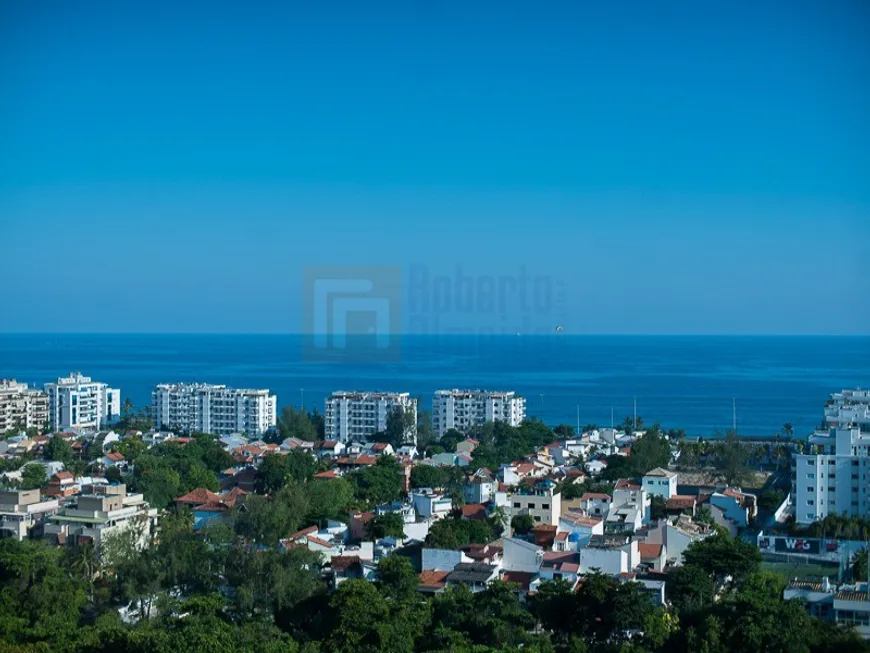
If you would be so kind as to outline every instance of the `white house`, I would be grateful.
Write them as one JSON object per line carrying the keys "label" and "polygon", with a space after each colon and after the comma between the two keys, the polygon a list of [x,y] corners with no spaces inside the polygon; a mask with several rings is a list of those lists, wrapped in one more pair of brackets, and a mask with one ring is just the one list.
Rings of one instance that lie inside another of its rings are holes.
{"label": "white house", "polygon": [[644,475],[642,479],[642,485],[645,491],[651,496],[659,496],[666,500],[677,494],[677,487],[678,475],[674,472],[661,468],[655,468]]}
{"label": "white house", "polygon": [[541,547],[519,539],[507,537],[502,540],[503,549],[502,562],[502,570],[507,571],[537,573],[539,570],[544,558],[544,552]]}
{"label": "white house", "polygon": [[638,542],[629,536],[615,535],[595,535],[590,540],[586,547],[580,550],[580,562],[583,573],[587,573],[595,569],[599,570],[603,573],[615,576],[633,571],[640,562]]}

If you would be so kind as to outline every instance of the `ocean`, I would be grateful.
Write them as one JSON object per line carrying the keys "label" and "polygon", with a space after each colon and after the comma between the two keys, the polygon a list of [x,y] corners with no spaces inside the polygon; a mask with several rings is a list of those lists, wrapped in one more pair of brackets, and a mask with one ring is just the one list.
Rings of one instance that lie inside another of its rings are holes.
{"label": "ocean", "polygon": [[362,360],[352,355],[331,360],[309,360],[308,340],[298,335],[264,335],[0,334],[0,376],[39,385],[76,370],[118,388],[139,407],[149,404],[152,386],[164,382],[207,382],[239,387],[268,388],[277,395],[279,407],[290,404],[323,410],[325,396],[337,389],[406,391],[423,397],[422,408],[431,409],[431,395],[436,389],[457,387],[515,390],[527,397],[527,414],[555,425],[579,423],[606,426],[632,413],[635,400],[638,414],[648,423],[659,422],[666,428],[682,428],[691,436],[711,437],[730,428],[736,403],[738,432],[744,437],[771,437],[790,421],[797,437],[804,437],[820,422],[824,402],[830,393],[844,388],[870,386],[870,337],[601,336],[554,334],[550,336],[402,336],[400,349],[384,359]]}

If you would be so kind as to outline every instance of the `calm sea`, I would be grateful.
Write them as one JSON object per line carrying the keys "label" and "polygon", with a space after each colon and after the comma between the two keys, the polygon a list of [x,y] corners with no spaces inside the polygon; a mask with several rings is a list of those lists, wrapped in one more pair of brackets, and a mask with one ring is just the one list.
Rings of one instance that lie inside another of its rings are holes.
{"label": "calm sea", "polygon": [[745,436],[771,436],[791,421],[798,436],[804,436],[820,421],[824,401],[830,393],[845,387],[870,386],[870,337],[757,337],[611,336],[404,336],[399,359],[367,362],[341,359],[327,362],[305,360],[303,337],[291,335],[114,335],[0,334],[0,375],[38,385],[75,370],[117,387],[139,407],[149,402],[151,388],[159,382],[200,381],[239,387],[269,387],[278,397],[279,403],[323,409],[324,396],[337,389],[406,391],[423,397],[423,407],[431,408],[431,394],[436,389],[454,387],[513,389],[528,397],[527,412],[552,424],[576,424],[578,409],[581,424],[610,425],[612,411],[617,423],[632,412],[635,397],[639,416],[664,426],[684,429],[691,435],[709,436],[731,427],[733,403],[736,399],[738,432]]}

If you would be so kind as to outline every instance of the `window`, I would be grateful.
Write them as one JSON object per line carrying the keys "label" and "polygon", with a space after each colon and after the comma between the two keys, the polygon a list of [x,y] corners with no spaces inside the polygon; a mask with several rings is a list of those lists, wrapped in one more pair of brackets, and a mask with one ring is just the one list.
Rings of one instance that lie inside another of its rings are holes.
{"label": "window", "polygon": [[809,473],[806,475],[808,479],[812,479],[814,478],[814,474],[813,473]]}
{"label": "window", "polygon": [[542,504],[541,509],[544,510],[549,510],[550,507],[549,504]]}
{"label": "window", "polygon": [[811,513],[806,513],[806,519],[811,520],[815,519],[814,518],[814,515]]}
{"label": "window", "polygon": [[815,491],[814,487],[807,487],[807,491],[809,492],[813,492]]}
{"label": "window", "polygon": [[518,502],[514,502],[513,505],[513,507],[517,509],[521,508],[521,504]]}
{"label": "window", "polygon": [[807,505],[810,506],[814,505],[814,500],[807,500]]}
{"label": "window", "polygon": [[528,509],[535,509],[535,507],[534,503],[528,503],[527,505]]}

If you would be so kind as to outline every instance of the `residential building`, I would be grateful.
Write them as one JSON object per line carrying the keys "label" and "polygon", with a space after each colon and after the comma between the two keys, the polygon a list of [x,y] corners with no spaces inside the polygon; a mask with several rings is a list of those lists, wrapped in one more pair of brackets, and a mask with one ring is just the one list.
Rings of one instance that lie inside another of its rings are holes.
{"label": "residential building", "polygon": [[[335,391],[325,401],[325,435],[326,439],[347,443],[356,440],[364,442],[377,432],[386,431],[388,415],[395,409],[401,409],[410,414],[409,422],[416,426],[417,417],[417,400],[406,393]],[[408,442],[416,442],[416,427],[407,430],[405,437]]]}
{"label": "residential building", "polygon": [[870,515],[870,433],[854,426],[844,427],[832,427],[828,433],[812,433],[808,441],[813,453],[794,455],[792,474],[795,517],[797,523],[808,524],[822,519],[828,515],[841,515],[866,518]]}
{"label": "residential building", "polygon": [[531,488],[523,487],[508,495],[508,505],[506,511],[511,519],[515,516],[525,514],[531,515],[536,523],[558,526],[561,513],[561,494],[555,489],[555,485],[549,481],[544,481]]}
{"label": "residential building", "polygon": [[125,485],[96,485],[82,487],[83,494],[71,501],[56,514],[50,516],[44,528],[44,537],[60,544],[79,544],[89,540],[98,550],[107,536],[132,528],[138,528],[137,544],[143,547],[147,544],[156,527],[157,517],[157,510],[149,506],[142,494],[127,494]]}
{"label": "residential building", "polygon": [[513,426],[519,426],[525,418],[526,403],[525,398],[516,395],[514,391],[500,392],[481,390],[465,390],[454,389],[436,391],[433,397],[432,420],[432,428],[441,438],[449,429],[456,429],[462,432],[466,432],[473,427],[490,422],[501,421]]}
{"label": "residential building", "polygon": [[489,502],[493,497],[498,485],[496,480],[487,469],[482,468],[475,471],[466,482],[464,489],[464,498],[467,503],[476,504],[481,504]]}
{"label": "residential building", "polygon": [[593,535],[585,548],[580,549],[580,562],[583,573],[587,573],[595,568],[603,573],[615,576],[633,571],[640,562],[640,555],[637,541],[627,535],[606,535]]}
{"label": "residential building", "polygon": [[656,468],[643,475],[642,482],[643,487],[650,496],[658,496],[666,500],[677,494],[677,485],[678,477],[677,473],[661,468]]}
{"label": "residential building", "polygon": [[783,599],[788,600],[795,599],[801,601],[811,615],[842,627],[852,627],[863,639],[870,639],[870,595],[867,584],[862,582],[852,585],[833,586],[827,577],[819,581],[793,579],[783,592]]}
{"label": "residential building", "polygon": [[196,431],[222,436],[241,434],[248,437],[261,435],[277,424],[277,398],[266,389],[241,389],[229,388],[223,385],[177,383],[156,385],[152,393],[152,415],[156,427],[190,433]]}
{"label": "residential building", "polygon": [[11,537],[19,541],[25,539],[31,534],[31,530],[47,516],[55,513],[58,509],[58,499],[43,499],[38,489],[0,492],[0,537]]}
{"label": "residential building", "polygon": [[58,378],[56,382],[45,384],[44,388],[48,396],[49,425],[52,431],[72,429],[90,430],[98,430],[105,424],[113,422],[120,416],[121,402],[121,393],[119,389],[111,388],[105,383],[97,382],[77,371],[66,377]]}
{"label": "residential building", "polygon": [[825,407],[825,422],[828,427],[856,427],[863,431],[870,431],[870,390],[854,389],[848,389],[832,394]]}
{"label": "residential building", "polygon": [[569,535],[565,542],[565,550],[577,550],[587,544],[593,535],[604,535],[604,521],[599,517],[595,517],[573,512],[568,512],[561,515],[559,523],[559,531]]}
{"label": "residential building", "polygon": [[47,393],[30,387],[25,383],[20,383],[12,379],[0,379],[0,435],[14,429],[25,429],[34,428],[43,430],[49,421],[49,399]]}

